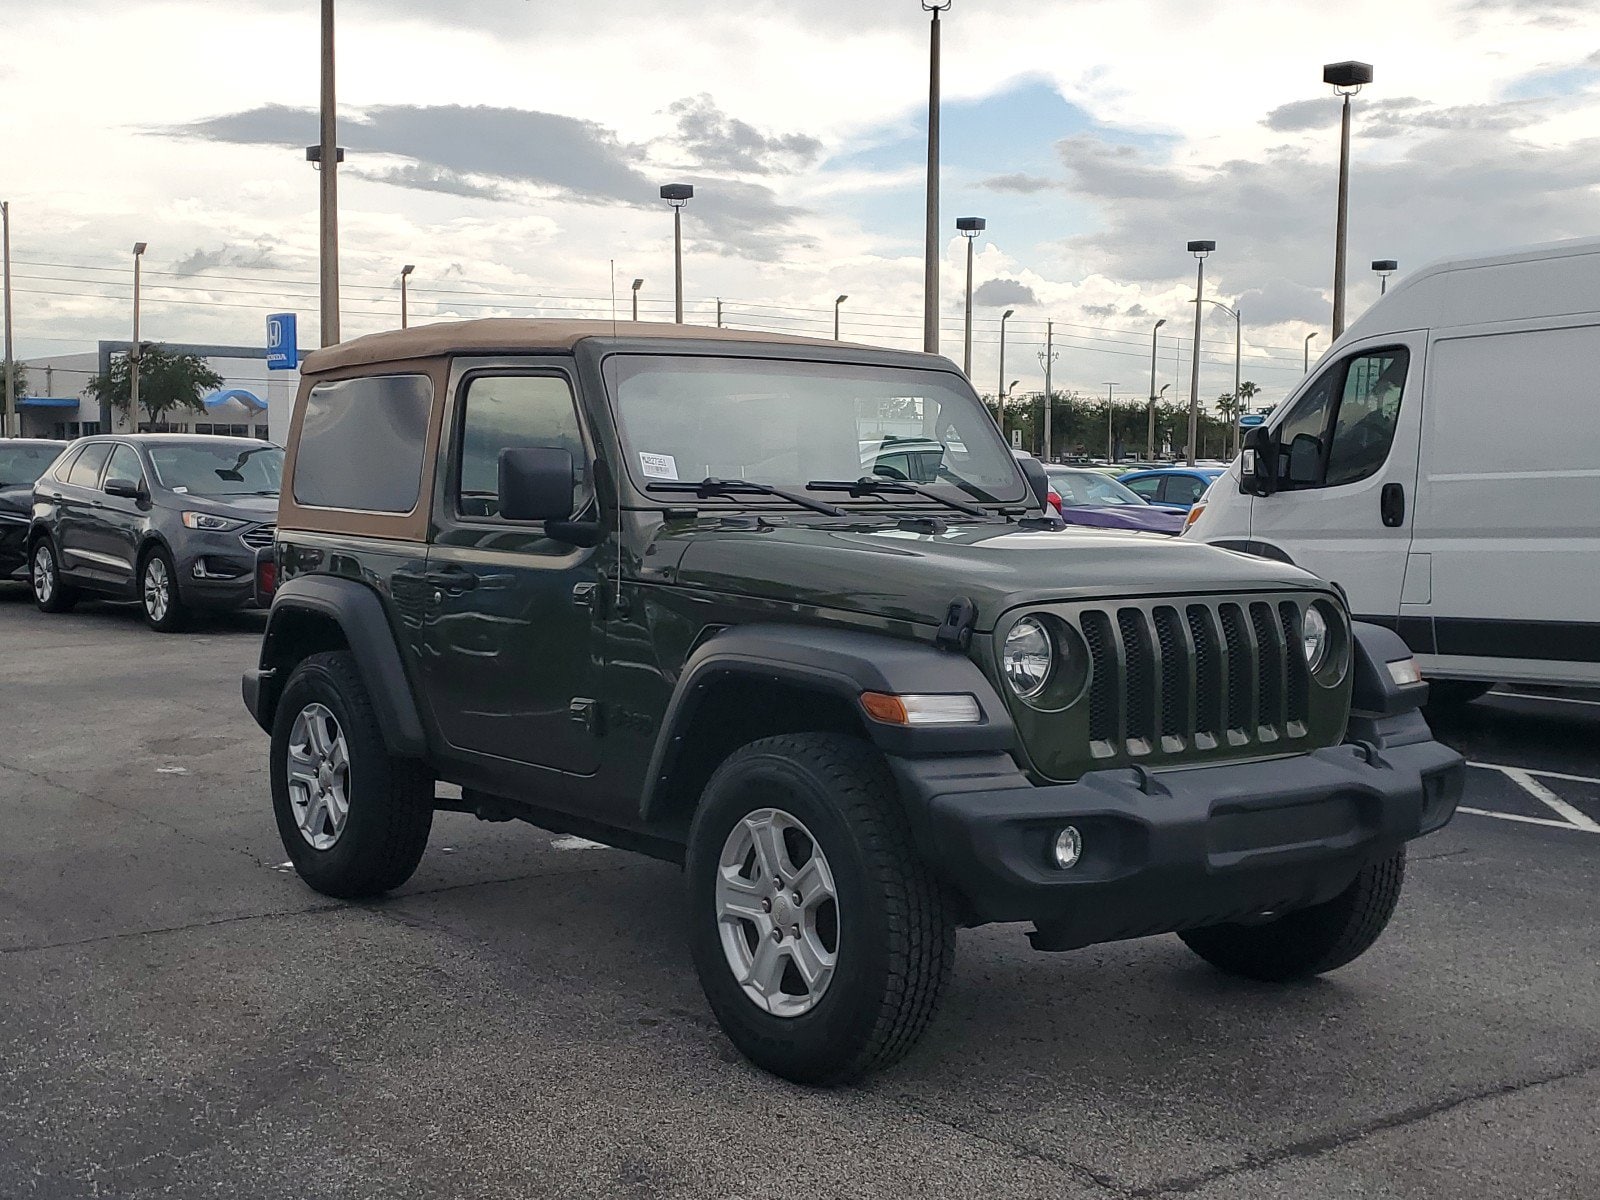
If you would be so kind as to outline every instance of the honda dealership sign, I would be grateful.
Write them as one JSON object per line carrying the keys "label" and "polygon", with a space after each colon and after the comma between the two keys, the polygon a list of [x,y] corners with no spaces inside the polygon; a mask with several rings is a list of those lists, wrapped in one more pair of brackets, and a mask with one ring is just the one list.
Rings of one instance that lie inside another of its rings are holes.
{"label": "honda dealership sign", "polygon": [[267,319],[267,366],[269,370],[292,370],[298,368],[296,314],[291,313],[271,314]]}

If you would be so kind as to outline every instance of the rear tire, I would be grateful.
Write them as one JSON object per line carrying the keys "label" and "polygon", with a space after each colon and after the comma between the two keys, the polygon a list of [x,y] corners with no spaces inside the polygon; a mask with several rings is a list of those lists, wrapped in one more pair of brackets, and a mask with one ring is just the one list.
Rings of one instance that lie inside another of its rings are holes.
{"label": "rear tire", "polygon": [[1393,856],[1365,867],[1346,890],[1325,903],[1291,912],[1270,922],[1255,925],[1227,924],[1180,932],[1179,937],[1199,956],[1226,973],[1260,981],[1283,982],[1307,978],[1345,966],[1370,948],[1382,934],[1397,906],[1404,880],[1406,853],[1403,848]]}
{"label": "rear tire", "polygon": [[31,549],[29,559],[29,575],[36,606],[45,613],[58,614],[70,611],[78,600],[77,590],[62,581],[60,570],[60,560],[52,540],[46,536],[39,539]]}
{"label": "rear tire", "polygon": [[[846,736],[807,733],[765,738],[737,750],[711,777],[690,831],[687,860],[691,949],[706,998],[733,1044],[754,1064],[804,1085],[838,1085],[899,1060],[915,1045],[933,1017],[955,956],[953,927],[940,887],[914,848],[910,829],[885,763],[867,744]],[[763,961],[774,962],[764,1000],[754,997]],[[754,837],[763,828],[775,831],[778,846],[759,851]],[[727,896],[752,906],[749,919],[729,910]],[[819,986],[801,979],[802,965],[819,978],[818,962],[827,974]],[[734,962],[748,957],[742,979]],[[760,865],[770,860],[778,865],[770,874]],[[822,891],[834,898],[812,904]]]}
{"label": "rear tire", "polygon": [[139,603],[146,622],[152,630],[165,633],[180,632],[188,623],[189,614],[179,593],[176,569],[169,553],[161,546],[153,546],[141,557],[137,574]]}
{"label": "rear tire", "polygon": [[427,845],[434,808],[432,778],[418,761],[390,756],[353,655],[344,650],[310,655],[294,669],[276,708],[271,742],[271,786],[274,811],[281,840],[298,874],[313,889],[339,899],[374,897],[401,885],[413,874]]}

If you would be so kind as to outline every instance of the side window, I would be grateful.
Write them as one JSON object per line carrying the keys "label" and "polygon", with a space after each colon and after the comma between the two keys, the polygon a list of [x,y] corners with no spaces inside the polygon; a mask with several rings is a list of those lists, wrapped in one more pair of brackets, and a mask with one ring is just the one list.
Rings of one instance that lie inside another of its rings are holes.
{"label": "side window", "polygon": [[71,447],[61,456],[51,470],[46,473],[48,477],[59,482],[65,482],[69,475],[71,468],[82,453],[82,447]]}
{"label": "side window", "polygon": [[68,470],[65,482],[71,485],[92,488],[97,486],[101,467],[106,463],[112,448],[110,443],[98,443],[87,446]]}
{"label": "side window", "polygon": [[125,479],[137,484],[143,477],[143,469],[137,453],[133,448],[125,444],[118,444],[112,452],[105,475],[105,479]]}
{"label": "side window", "polygon": [[1129,489],[1146,501],[1157,501],[1162,488],[1163,476],[1151,476],[1134,480],[1126,485]]}
{"label": "side window", "polygon": [[1290,464],[1297,442],[1301,448],[1299,453],[1316,460],[1315,477],[1320,482],[1326,451],[1328,426],[1335,407],[1340,369],[1336,366],[1325,371],[1299,399],[1275,432],[1280,454],[1277,471],[1280,489],[1286,490],[1297,487],[1319,486],[1317,483],[1292,483],[1290,475]]}
{"label": "side window", "polygon": [[1200,500],[1206,490],[1207,482],[1201,478],[1190,475],[1170,477],[1166,491],[1166,497],[1169,502],[1192,506]]}
{"label": "side window", "polygon": [[563,376],[527,375],[506,376],[478,375],[467,380],[459,426],[456,510],[461,517],[498,519],[499,457],[502,450],[515,447],[557,448],[569,451],[578,470],[572,511],[580,513],[587,499],[587,457],[578,422],[573,392]]}
{"label": "side window", "polygon": [[409,513],[415,508],[421,492],[422,469],[433,391],[431,379],[427,375],[409,374],[352,379],[316,385],[308,396],[301,427],[293,485],[294,500],[305,506],[389,513]]}
{"label": "side window", "polygon": [[1409,354],[1402,348],[1391,348],[1358,357],[1350,362],[1333,431],[1327,465],[1325,486],[1337,486],[1362,480],[1376,473],[1386,460],[1394,435],[1407,373]]}

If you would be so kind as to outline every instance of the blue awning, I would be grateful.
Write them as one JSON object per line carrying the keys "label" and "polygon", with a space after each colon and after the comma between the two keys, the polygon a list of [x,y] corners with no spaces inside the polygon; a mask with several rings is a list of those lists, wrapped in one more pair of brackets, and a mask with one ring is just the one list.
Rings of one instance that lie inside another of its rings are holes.
{"label": "blue awning", "polygon": [[35,397],[20,397],[16,402],[19,408],[29,407],[34,408],[64,408],[77,409],[80,405],[78,398]]}

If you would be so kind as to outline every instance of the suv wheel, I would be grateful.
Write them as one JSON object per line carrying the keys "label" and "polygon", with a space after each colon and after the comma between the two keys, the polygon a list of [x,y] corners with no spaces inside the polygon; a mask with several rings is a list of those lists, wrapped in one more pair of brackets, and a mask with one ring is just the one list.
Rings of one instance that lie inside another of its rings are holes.
{"label": "suv wheel", "polygon": [[272,733],[271,783],[274,811],[281,839],[299,875],[315,890],[339,898],[371,897],[387,891],[408,880],[422,857],[431,828],[433,802],[431,778],[417,761],[390,756],[353,656],[344,650],[310,655],[295,668],[278,703]]}
{"label": "suv wheel", "polygon": [[755,1064],[798,1083],[841,1084],[904,1057],[933,1017],[955,955],[953,926],[936,879],[917,855],[887,767],[868,745],[839,735],[801,734],[766,738],[739,749],[712,775],[691,829],[687,854],[691,950],[707,1000],[732,1041]]}
{"label": "suv wheel", "polygon": [[47,537],[41,537],[32,550],[30,557],[30,578],[37,607],[45,613],[62,613],[71,609],[77,601],[77,592],[61,580],[58,560],[53,542]]}
{"label": "suv wheel", "polygon": [[1387,925],[1397,905],[1404,880],[1406,855],[1404,848],[1391,857],[1364,868],[1346,890],[1325,903],[1291,912],[1267,923],[1252,925],[1228,924],[1180,932],[1179,937],[1202,958],[1222,971],[1254,980],[1280,982],[1306,978],[1337,969],[1356,959],[1374,944]]}
{"label": "suv wheel", "polygon": [[177,574],[167,550],[157,546],[147,552],[141,562],[138,577],[141,608],[148,626],[160,632],[177,632],[184,627],[188,615],[179,595],[177,584]]}

